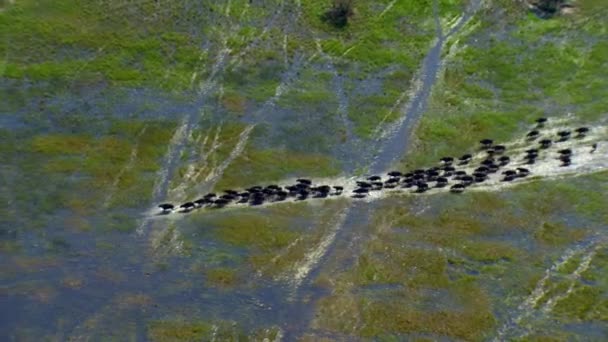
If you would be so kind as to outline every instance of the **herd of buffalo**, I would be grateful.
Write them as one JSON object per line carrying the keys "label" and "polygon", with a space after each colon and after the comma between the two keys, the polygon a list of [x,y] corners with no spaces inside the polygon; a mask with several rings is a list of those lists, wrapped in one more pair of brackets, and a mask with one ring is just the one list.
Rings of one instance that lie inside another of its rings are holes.
{"label": "herd of buffalo", "polygon": [[[501,181],[508,182],[528,176],[531,172],[525,167],[508,168],[513,158],[506,154],[507,150],[506,146],[494,143],[493,139],[482,139],[479,147],[484,153],[482,160],[473,165],[473,154],[464,154],[458,158],[450,157],[441,157],[439,165],[425,169],[418,169],[407,172],[391,171],[384,176],[374,175],[356,182],[356,187],[348,194],[353,198],[365,198],[372,192],[394,188],[409,189],[414,193],[423,193],[432,188],[448,188],[451,193],[461,193],[469,186],[486,181],[490,175],[499,173]],[[314,185],[311,179],[299,178],[291,185],[281,186],[275,184],[264,186],[255,186],[242,190],[224,190],[222,194],[209,193],[196,200],[176,206],[170,203],[159,204],[162,215],[177,211],[185,213],[200,208],[222,208],[230,204],[255,206],[270,202],[281,202],[289,199],[301,201],[313,198],[323,198],[341,196],[345,194],[345,187],[340,185]],[[585,137],[590,129],[586,127],[580,127],[572,131],[568,130],[558,131],[554,137],[542,136],[541,131],[548,119],[539,117],[536,121],[536,127],[526,135],[526,140],[536,145],[525,151],[525,157],[517,164],[534,164],[541,153],[553,146],[571,139],[580,139]],[[570,166],[573,151],[569,148],[557,149],[556,158],[560,160],[562,167]],[[592,144],[590,154],[596,150],[598,144]]]}

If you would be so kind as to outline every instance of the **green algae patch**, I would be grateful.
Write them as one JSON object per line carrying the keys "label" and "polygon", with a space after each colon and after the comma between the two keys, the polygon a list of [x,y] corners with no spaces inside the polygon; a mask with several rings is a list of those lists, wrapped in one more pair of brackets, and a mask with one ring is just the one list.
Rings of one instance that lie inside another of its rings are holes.
{"label": "green algae patch", "polygon": [[238,280],[238,276],[236,270],[227,268],[217,268],[213,269],[208,269],[205,273],[207,281],[211,283],[213,286],[222,287],[231,287],[237,284]]}
{"label": "green algae patch", "polygon": [[179,341],[200,341],[210,337],[213,326],[210,324],[204,322],[176,321],[152,321],[148,326],[147,337],[152,341],[160,342]]}

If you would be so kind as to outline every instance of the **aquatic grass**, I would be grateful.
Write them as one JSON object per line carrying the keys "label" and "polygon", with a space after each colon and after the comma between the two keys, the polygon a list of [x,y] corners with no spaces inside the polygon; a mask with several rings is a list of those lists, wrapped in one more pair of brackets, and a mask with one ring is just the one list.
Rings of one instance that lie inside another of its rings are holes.
{"label": "aquatic grass", "polygon": [[[513,14],[509,16],[501,16],[495,27],[480,25],[474,34],[476,41],[462,42],[463,46],[448,61],[439,83],[433,91],[429,112],[420,122],[415,132],[416,140],[415,148],[406,157],[405,165],[420,165],[439,156],[463,152],[481,138],[487,136],[500,141],[508,140],[517,134],[522,134],[534,117],[542,116],[561,116],[560,107],[564,107],[575,114],[581,122],[590,123],[606,114],[607,102],[598,94],[607,89],[604,74],[603,58],[606,53],[605,43],[588,34],[588,40],[581,38],[581,23],[567,18],[544,20],[528,17],[514,11],[506,4],[501,3],[496,6]],[[507,39],[498,40],[486,34],[489,29],[499,30]],[[489,13],[484,13],[480,16],[481,22],[497,20]]]}
{"label": "aquatic grass", "polygon": [[307,112],[335,113],[337,110],[338,100],[332,85],[332,78],[328,78],[326,73],[322,73],[318,74],[314,69],[308,68],[300,72],[298,79],[293,84],[276,102],[283,108],[296,109],[306,108]]}
{"label": "aquatic grass", "polygon": [[[608,203],[608,199],[605,195],[605,180],[608,173],[604,172],[600,174],[577,178],[571,181],[562,180],[547,182],[549,181],[540,181],[527,184],[522,188],[515,191],[523,202],[527,204],[528,213],[532,216],[536,214],[545,214],[572,211],[599,222],[603,221],[607,217],[601,208]],[[544,193],[544,201],[537,201],[535,193]]]}
{"label": "aquatic grass", "polygon": [[570,295],[557,302],[557,303],[552,313],[558,317],[571,319],[588,320],[594,320],[598,319],[602,321],[608,320],[607,300],[602,298],[605,291],[599,288],[585,285],[580,285],[575,287]]}
{"label": "aquatic grass", "polygon": [[71,81],[75,77],[88,79],[99,73],[112,82],[125,85],[139,85],[158,86],[168,89],[179,88],[183,89],[189,86],[192,69],[204,59],[206,51],[199,48],[196,38],[183,32],[173,31],[171,27],[163,32],[163,25],[157,26],[130,21],[114,20],[103,16],[107,8],[102,4],[86,4],[71,0],[61,0],[52,8],[39,3],[21,1],[0,15],[0,24],[9,34],[7,40],[0,43],[0,51],[5,51],[9,57],[4,74],[8,78],[27,78],[41,80],[56,80]]}
{"label": "aquatic grass", "polygon": [[152,341],[192,341],[211,340],[216,339],[222,341],[229,341],[264,340],[275,339],[281,335],[281,329],[276,326],[264,326],[246,327],[237,322],[224,320],[196,318],[198,316],[189,315],[188,317],[180,316],[167,317],[162,319],[148,320],[146,328],[146,338]]}
{"label": "aquatic grass", "polygon": [[81,154],[87,150],[91,142],[91,137],[87,136],[69,135],[70,136],[55,134],[57,135],[38,136],[34,137],[31,143],[31,150],[36,152],[50,154]]}
{"label": "aquatic grass", "polygon": [[266,252],[286,247],[289,243],[295,239],[297,233],[288,229],[289,225],[287,218],[272,218],[260,215],[256,213],[242,213],[238,217],[232,216],[227,216],[218,218],[210,223],[215,227],[215,235],[222,241],[241,247],[252,248],[256,248],[263,252]]}
{"label": "aquatic grass", "polygon": [[222,105],[230,112],[238,113],[242,115],[245,111],[246,107],[246,98],[240,94],[234,93],[228,93],[223,95],[222,101]]}
{"label": "aquatic grass", "polygon": [[208,323],[199,321],[177,320],[160,320],[156,321],[152,321],[148,324],[147,333],[147,337],[152,341],[164,342],[167,341],[199,341],[204,339],[210,337],[213,329],[212,325]]}
{"label": "aquatic grass", "polygon": [[214,269],[210,269],[205,272],[206,280],[212,284],[212,285],[224,288],[229,287],[235,286],[238,280],[238,276],[234,269],[224,268],[216,268]]}
{"label": "aquatic grass", "polygon": [[374,134],[379,123],[383,122],[391,122],[397,119],[400,115],[399,111],[394,111],[393,106],[399,97],[400,93],[392,91],[365,96],[359,96],[354,98],[348,111],[348,117],[353,124],[355,129],[355,133],[360,137],[369,138]]}
{"label": "aquatic grass", "polygon": [[490,241],[473,241],[467,242],[460,249],[466,257],[479,262],[486,263],[493,263],[501,261],[515,261],[519,259],[520,252],[517,248],[510,246],[510,244],[504,242]]}
{"label": "aquatic grass", "polygon": [[344,210],[346,203],[342,200],[338,200],[323,207],[311,206],[307,203],[292,203],[281,206],[277,206],[272,209],[288,207],[289,211],[279,210],[272,210],[273,215],[282,215],[286,217],[300,217],[297,221],[298,227],[298,236],[286,247],[277,252],[265,253],[253,256],[251,261],[258,273],[264,276],[269,277],[285,279],[286,278],[291,279],[292,276],[306,265],[309,256],[316,251],[322,244],[335,226],[336,213]]}
{"label": "aquatic grass", "polygon": [[[74,134],[56,133],[27,137],[26,142],[19,147],[18,165],[24,177],[11,186],[19,193],[18,188],[25,186],[24,180],[28,179],[28,187],[35,186],[38,190],[33,192],[29,191],[27,198],[20,199],[19,207],[23,206],[36,205],[36,213],[31,215],[34,221],[37,215],[48,215],[62,208],[69,209],[81,217],[92,214],[107,195],[104,191],[108,190],[116,183],[110,206],[120,206],[125,205],[141,207],[143,201],[150,197],[152,183],[150,178],[154,175],[147,172],[156,170],[163,152],[157,145],[164,145],[169,138],[172,125],[150,122],[148,126],[135,124],[138,133],[132,134],[134,129],[125,123],[119,125],[115,123],[110,130],[110,134],[101,134],[97,137],[86,134]],[[128,163],[132,164],[121,175],[120,179],[116,178],[121,168],[125,168]],[[130,158],[133,148],[137,154],[135,159],[131,163]],[[54,194],[51,196],[43,196],[44,192]],[[83,196],[83,191],[88,191],[87,196]],[[149,142],[156,145],[145,145]],[[126,130],[121,132],[121,127]]]}
{"label": "aquatic grass", "polygon": [[595,285],[601,288],[607,288],[608,284],[608,279],[606,271],[608,270],[608,248],[600,248],[597,252],[590,265],[588,269],[581,273],[581,278],[584,283],[591,284]]}
{"label": "aquatic grass", "polygon": [[[434,36],[434,22],[429,19],[432,15],[432,6],[428,3],[406,3],[398,2],[393,4],[392,8],[381,17],[381,13],[387,4],[383,2],[359,2],[354,5],[354,13],[349,22],[344,28],[338,29],[323,21],[322,16],[330,7],[330,2],[316,0],[307,2],[302,4],[303,16],[306,24],[317,30],[325,33],[320,43],[324,51],[333,57],[341,57],[352,63],[359,65],[369,73],[393,65],[400,65],[413,69],[423,57],[423,52],[427,47]],[[455,15],[458,9],[452,8],[453,12],[447,7],[443,7],[442,15]],[[400,39],[405,34],[409,39]]]}
{"label": "aquatic grass", "polygon": [[360,336],[368,338],[388,333],[423,333],[436,334],[469,340],[481,340],[484,335],[489,333],[494,324],[494,319],[491,312],[487,308],[475,307],[459,311],[442,310],[434,311],[420,311],[410,308],[401,301],[379,301],[365,300],[360,305],[362,309],[362,326],[358,332]]}
{"label": "aquatic grass", "polygon": [[232,69],[227,70],[224,76],[224,82],[225,96],[243,97],[245,100],[261,102],[267,100],[275,94],[275,91],[281,80],[281,74],[284,68],[280,58],[276,53],[270,54],[271,50],[255,50],[253,57],[249,58],[241,65]]}
{"label": "aquatic grass", "polygon": [[586,231],[582,230],[573,230],[558,222],[544,222],[538,230],[534,234],[534,238],[540,242],[544,244],[555,245],[565,245],[569,244],[573,241],[577,241],[582,240],[585,236]]}
{"label": "aquatic grass", "polygon": [[85,216],[83,212],[79,212],[67,216],[64,221],[65,228],[69,231],[74,232],[87,232],[92,230],[92,225],[89,219]]}
{"label": "aquatic grass", "polygon": [[[544,254],[569,243],[588,237],[589,231],[574,224],[551,220],[557,210],[551,208],[571,205],[581,200],[576,194],[569,204],[562,204],[564,196],[559,185],[565,183],[584,192],[584,185],[592,185],[597,178],[602,179],[603,173],[566,181],[557,181],[557,189],[543,197],[549,204],[531,212],[526,212],[534,195],[543,192],[539,187],[553,187],[556,181],[538,181],[500,193],[466,193],[459,197],[438,196],[427,200],[395,197],[392,201],[384,201],[377,209],[370,225],[372,237],[366,242],[354,265],[341,273],[323,281],[341,290],[319,301],[317,313],[323,315],[315,321],[319,328],[351,335],[376,338],[380,335],[421,333],[440,334],[470,340],[481,340],[491,334],[495,321],[492,307],[503,302],[494,296],[498,293],[504,296],[526,296],[539,282],[538,268],[544,269],[543,262]],[[430,288],[442,288],[460,301],[458,328],[450,323],[452,311],[448,308],[418,309],[425,302],[420,293]],[[516,241],[503,240],[510,228],[529,237],[525,241],[532,241],[536,235],[538,245],[545,244],[542,253],[535,251],[535,247],[518,246]],[[539,305],[568,289],[570,282],[548,284],[551,289]],[[449,322],[439,327],[425,320],[434,315],[439,315]],[[420,212],[413,212],[418,207],[428,205],[430,209]],[[386,219],[390,222],[389,228],[378,229]],[[569,269],[579,267],[575,259]],[[440,211],[433,210],[440,202],[442,206]],[[357,322],[354,326],[339,322]],[[513,228],[510,222],[519,222]],[[530,266],[521,267],[522,261]]]}
{"label": "aquatic grass", "polygon": [[330,158],[323,155],[307,154],[275,149],[260,150],[251,146],[247,146],[242,154],[234,160],[216,186],[219,189],[243,187],[268,182],[278,181],[284,179],[295,176],[322,177],[334,176],[338,173],[338,169]]}

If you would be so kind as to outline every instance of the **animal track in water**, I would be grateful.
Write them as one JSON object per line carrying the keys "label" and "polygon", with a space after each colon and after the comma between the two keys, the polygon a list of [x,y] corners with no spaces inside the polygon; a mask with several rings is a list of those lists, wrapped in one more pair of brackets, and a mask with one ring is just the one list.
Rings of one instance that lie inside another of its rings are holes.
{"label": "animal track in water", "polygon": [[443,192],[461,193],[468,190],[481,191],[497,190],[540,177],[555,178],[595,172],[608,168],[608,149],[605,141],[600,140],[608,134],[608,127],[602,126],[592,128],[579,127],[568,134],[571,130],[557,119],[556,125],[551,127],[543,122],[537,124],[533,130],[540,131],[533,138],[528,134],[521,138],[505,144],[498,144],[491,139],[482,139],[475,153],[465,153],[460,157],[442,157],[438,165],[423,169],[404,171],[391,171],[382,175],[372,175],[363,179],[347,178],[320,179],[315,182],[310,179],[298,179],[265,186],[256,186],[239,190],[228,189],[221,194],[210,193],[192,201],[171,208],[165,204],[159,214],[186,213],[202,209],[214,209],[272,205],[286,202],[324,200],[348,196],[354,200],[368,201],[396,194],[433,194]]}

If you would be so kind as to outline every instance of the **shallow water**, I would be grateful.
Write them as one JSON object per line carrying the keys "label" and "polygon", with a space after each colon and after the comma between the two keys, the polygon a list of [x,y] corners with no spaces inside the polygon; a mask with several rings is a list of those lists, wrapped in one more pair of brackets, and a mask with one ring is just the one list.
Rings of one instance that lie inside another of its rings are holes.
{"label": "shallow water", "polygon": [[[37,8],[37,14],[60,18],[36,29],[45,34],[27,49],[17,42],[5,49],[0,90],[11,99],[0,108],[0,201],[0,258],[3,264],[0,286],[0,335],[3,340],[90,340],[105,339],[170,340],[177,335],[192,340],[281,339],[350,339],[381,338],[358,328],[378,325],[366,311],[377,301],[408,300],[419,315],[470,309],[469,303],[450,286],[429,283],[435,276],[427,261],[446,257],[450,278],[457,278],[464,263],[467,275],[480,278],[496,306],[496,338],[533,335],[527,324],[550,327],[551,316],[578,288],[549,294],[549,285],[563,281],[555,262],[579,255],[584,259],[569,274],[576,285],[601,266],[604,239],[584,235],[599,232],[598,215],[586,200],[569,215],[551,215],[565,221],[567,228],[550,226],[541,238],[525,229],[500,232],[499,255],[477,255],[446,243],[438,248],[439,226],[463,231],[449,237],[460,243],[495,243],[496,236],[483,232],[476,241],[467,240],[476,222],[463,221],[462,227],[431,220],[452,206],[476,202],[488,206],[526,193],[530,187],[571,182],[589,187],[608,165],[605,122],[596,124],[587,139],[567,141],[577,155],[571,167],[559,168],[549,152],[531,168],[533,180],[505,184],[493,178],[458,197],[438,188],[421,195],[398,190],[375,192],[362,201],[348,198],[356,180],[369,173],[384,173],[414,147],[411,137],[442,72],[445,45],[467,28],[482,2],[477,0],[464,11],[443,1],[409,7],[396,1],[361,5],[358,12],[387,25],[366,25],[355,19],[349,32],[329,30],[314,14],[323,9],[315,2],[276,2],[271,4],[233,0],[218,4],[174,3],[101,4],[135,24],[119,32],[97,37],[96,27],[111,29],[127,24],[87,17],[93,24],[85,31],[73,18],[70,0],[55,9]],[[319,184],[344,184],[345,196],[249,207],[239,206],[157,216],[156,204],[166,201],[178,203],[211,191],[257,184],[289,184],[299,177],[309,177]],[[548,274],[546,283],[530,275],[531,293],[552,295],[535,309],[519,287],[500,288],[493,279],[508,262],[533,264],[526,274]],[[457,332],[388,329],[384,332],[404,338],[468,339]],[[140,79],[125,81],[105,69],[115,61],[110,58],[97,65],[105,53],[123,58],[119,70],[140,68]],[[15,68],[36,63],[38,58],[52,63],[76,60],[78,71],[37,65],[27,76],[16,76]],[[383,249],[414,252],[411,263],[393,270],[393,256],[381,257]],[[377,62],[379,49],[413,50],[399,61]],[[511,216],[506,219],[475,213],[470,216],[485,218],[484,225],[522,224]],[[368,122],[352,115],[361,98],[370,106]],[[336,319],[351,322],[348,313],[357,316],[351,330],[319,323]],[[413,79],[386,82],[396,71],[418,69]],[[518,155],[523,148],[521,138],[507,141],[509,151]],[[422,275],[421,286],[409,282],[412,293],[403,290],[410,274]],[[598,322],[590,319],[571,330],[598,329]],[[80,36],[52,30],[61,21]],[[543,247],[546,255],[535,254],[538,239],[556,244]],[[576,243],[563,243],[551,229],[561,232]],[[408,34],[418,40],[417,45],[400,45]],[[594,155],[584,152],[592,141],[600,144]],[[508,304],[498,301],[513,290],[518,293]],[[408,23],[397,20],[405,10],[413,13]],[[556,120],[551,132],[572,123]],[[57,36],[70,48],[54,49]],[[345,301],[333,312],[335,296]],[[365,264],[364,258],[378,258],[376,264]],[[393,206],[386,218],[377,216]],[[515,208],[527,216],[528,208]],[[11,40],[20,32],[8,32]]]}

